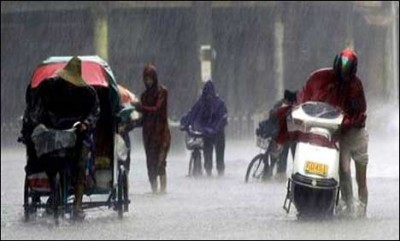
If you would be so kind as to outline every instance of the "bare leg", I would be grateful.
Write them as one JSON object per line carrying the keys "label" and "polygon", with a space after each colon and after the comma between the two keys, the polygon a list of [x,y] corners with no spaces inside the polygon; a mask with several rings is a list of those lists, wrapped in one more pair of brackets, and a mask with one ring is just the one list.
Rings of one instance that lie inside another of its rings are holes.
{"label": "bare leg", "polygon": [[356,178],[358,186],[358,195],[360,203],[359,212],[360,216],[365,216],[367,207],[368,199],[368,193],[366,177],[367,175],[367,166],[369,157],[368,156],[368,134],[366,130],[361,130],[356,134],[358,134],[357,139],[357,147],[354,153],[353,159],[355,160],[356,174]]}
{"label": "bare leg", "polygon": [[350,163],[351,159],[350,153],[347,148],[342,148],[340,154],[340,167],[339,171],[340,181],[340,185],[342,197],[342,199],[346,204],[348,208],[352,209],[353,205],[353,191],[351,175]]}
{"label": "bare leg", "polygon": [[75,193],[74,210],[73,215],[74,219],[83,219],[85,215],[84,214],[82,208],[82,202],[85,186],[85,167],[87,158],[89,151],[89,149],[84,145],[82,145],[82,146],[79,153],[79,157],[77,165],[77,178],[76,183],[74,189],[75,189]]}
{"label": "bare leg", "polygon": [[365,215],[368,201],[368,192],[366,180],[367,165],[356,163],[356,178],[358,186],[358,194],[360,202],[364,209],[363,211],[363,215]]}
{"label": "bare leg", "polygon": [[167,183],[167,181],[166,174],[162,175],[160,177],[160,193],[166,193]]}

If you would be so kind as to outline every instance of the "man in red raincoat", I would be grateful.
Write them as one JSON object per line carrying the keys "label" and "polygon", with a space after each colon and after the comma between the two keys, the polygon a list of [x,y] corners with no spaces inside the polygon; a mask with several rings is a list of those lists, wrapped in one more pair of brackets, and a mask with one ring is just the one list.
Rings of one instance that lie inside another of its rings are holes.
{"label": "man in red raincoat", "polygon": [[143,71],[143,79],[146,89],[144,93],[142,93],[140,100],[140,104],[135,104],[138,110],[142,112],[143,116],[142,122],[143,132],[143,139],[147,160],[148,175],[153,193],[158,192],[158,184],[157,177],[160,176],[160,192],[165,193],[167,184],[166,175],[166,159],[170,144],[170,133],[168,125],[167,108],[168,92],[166,88],[158,84],[158,79],[156,69],[153,65],[147,65]]}
{"label": "man in red raincoat", "polygon": [[[339,134],[340,152],[340,178],[342,198],[345,201],[347,210],[351,213],[354,209],[350,164],[351,158],[354,159],[356,168],[356,176],[358,187],[358,192],[361,209],[360,215],[365,216],[368,199],[368,193],[366,181],[366,173],[368,161],[368,134],[365,127],[366,117],[366,102],[362,82],[356,75],[358,58],[356,53],[350,49],[345,49],[335,57],[333,68],[325,68],[317,70],[311,74],[306,84],[297,96],[297,104],[303,103],[307,101],[320,101],[325,102],[342,109],[345,115],[341,127],[341,133]],[[277,143],[282,143],[286,140],[291,138],[286,128],[285,121],[281,121],[281,131],[277,139]],[[279,110],[279,114],[282,118],[288,112],[288,106]]]}

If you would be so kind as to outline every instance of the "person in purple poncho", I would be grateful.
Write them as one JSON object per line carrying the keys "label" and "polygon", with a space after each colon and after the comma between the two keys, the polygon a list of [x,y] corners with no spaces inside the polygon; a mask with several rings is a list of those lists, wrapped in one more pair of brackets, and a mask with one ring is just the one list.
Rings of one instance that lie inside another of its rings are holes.
{"label": "person in purple poncho", "polygon": [[224,129],[227,124],[227,109],[222,99],[216,94],[213,82],[210,80],[205,83],[203,88],[202,95],[187,114],[181,118],[180,124],[182,130],[188,130],[190,126],[195,131],[203,133],[204,149],[203,147],[205,161],[204,166],[208,176],[212,176],[212,170],[213,162],[212,160],[214,145],[216,150],[216,165],[219,176],[223,176],[225,169],[224,159],[225,143],[225,134]]}

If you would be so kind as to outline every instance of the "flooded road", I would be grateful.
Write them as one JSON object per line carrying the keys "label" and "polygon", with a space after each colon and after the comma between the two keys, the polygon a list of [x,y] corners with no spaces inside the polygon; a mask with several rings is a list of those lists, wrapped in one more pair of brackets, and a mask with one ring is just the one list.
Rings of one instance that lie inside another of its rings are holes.
{"label": "flooded road", "polygon": [[[124,218],[119,220],[116,212],[105,207],[88,210],[86,220],[78,225],[66,219],[61,221],[60,227],[55,227],[50,217],[39,215],[28,223],[23,223],[23,207],[24,152],[22,148],[2,148],[1,161],[1,239],[8,239],[399,239],[399,197],[398,152],[391,150],[393,154],[379,163],[393,168],[378,169],[377,163],[370,162],[368,183],[369,191],[369,202],[368,217],[364,219],[339,219],[323,221],[297,221],[295,207],[288,215],[282,208],[286,185],[285,181],[273,179],[266,183],[256,183],[246,184],[243,179],[249,159],[260,151],[250,142],[227,142],[226,157],[226,175],[221,178],[216,177],[215,169],[212,178],[203,177],[197,179],[186,177],[189,153],[173,153],[169,156],[167,168],[168,180],[168,193],[164,195],[153,195],[148,182],[144,156],[142,147],[137,147],[133,152],[133,158],[130,176],[130,198],[132,202],[128,213],[124,213]],[[371,157],[375,157],[389,145],[380,145],[372,140],[370,153]],[[397,166],[393,164],[397,158]]]}

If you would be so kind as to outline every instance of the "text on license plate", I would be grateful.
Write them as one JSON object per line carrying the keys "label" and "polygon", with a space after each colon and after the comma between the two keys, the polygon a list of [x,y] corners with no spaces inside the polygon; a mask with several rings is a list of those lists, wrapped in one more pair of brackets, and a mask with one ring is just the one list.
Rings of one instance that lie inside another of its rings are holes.
{"label": "text on license plate", "polygon": [[309,161],[307,161],[305,167],[305,172],[310,174],[314,174],[322,176],[326,176],[328,172],[328,165],[324,164],[317,163]]}

